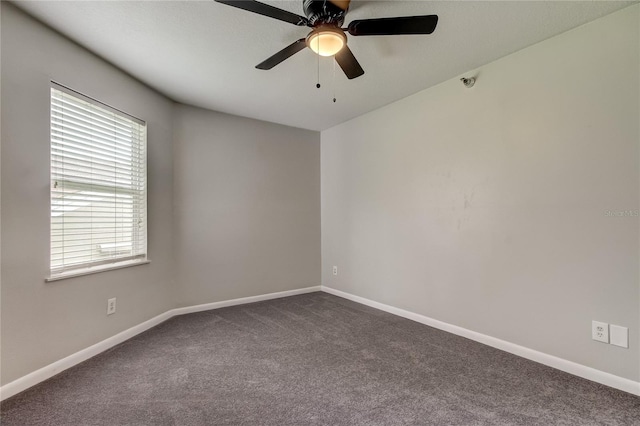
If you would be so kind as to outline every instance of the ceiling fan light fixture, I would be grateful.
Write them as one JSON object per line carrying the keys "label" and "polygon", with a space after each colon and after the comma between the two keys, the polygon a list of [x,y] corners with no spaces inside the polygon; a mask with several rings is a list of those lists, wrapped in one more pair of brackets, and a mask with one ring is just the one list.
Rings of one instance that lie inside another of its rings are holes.
{"label": "ceiling fan light fixture", "polygon": [[330,27],[318,27],[309,34],[306,41],[309,48],[317,54],[321,56],[332,56],[339,52],[346,44],[346,37],[344,33],[340,28]]}

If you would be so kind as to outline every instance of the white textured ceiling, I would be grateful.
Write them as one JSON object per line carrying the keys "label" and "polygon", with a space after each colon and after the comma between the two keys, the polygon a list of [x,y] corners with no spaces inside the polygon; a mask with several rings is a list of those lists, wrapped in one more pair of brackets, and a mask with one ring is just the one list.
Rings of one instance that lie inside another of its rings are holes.
{"label": "white textured ceiling", "polygon": [[[304,37],[310,30],[207,0],[196,1],[15,1],[19,7],[174,100],[210,109],[313,130],[322,130],[469,71],[511,53],[627,6],[635,2],[606,1],[354,1],[345,21],[378,17],[435,14],[439,16],[438,27],[431,36],[414,36],[350,37],[348,43],[366,73],[357,79],[348,81],[338,66],[333,82],[333,59],[320,58],[321,89],[316,88],[318,57],[307,48],[268,72],[255,69],[255,65],[297,39]],[[263,2],[302,15],[302,1],[271,1]],[[338,102],[332,102],[334,89]]]}

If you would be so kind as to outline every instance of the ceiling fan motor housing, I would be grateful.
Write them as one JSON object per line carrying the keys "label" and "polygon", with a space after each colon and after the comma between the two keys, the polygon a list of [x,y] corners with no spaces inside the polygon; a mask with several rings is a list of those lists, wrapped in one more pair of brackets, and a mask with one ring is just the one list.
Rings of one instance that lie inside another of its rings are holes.
{"label": "ceiling fan motor housing", "polygon": [[346,11],[340,8],[328,0],[303,0],[303,10],[311,25],[316,26],[325,24],[329,24],[337,26],[341,26],[344,22]]}

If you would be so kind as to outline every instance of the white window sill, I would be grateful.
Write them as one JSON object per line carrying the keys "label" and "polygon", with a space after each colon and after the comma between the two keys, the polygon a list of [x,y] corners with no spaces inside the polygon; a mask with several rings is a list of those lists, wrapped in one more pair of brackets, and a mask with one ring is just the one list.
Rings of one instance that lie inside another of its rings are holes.
{"label": "white window sill", "polygon": [[44,282],[51,282],[70,278],[93,274],[111,270],[120,269],[140,265],[149,264],[151,260],[145,259],[141,260],[137,259],[135,260],[131,260],[109,264],[100,265],[88,268],[68,271],[46,277]]}

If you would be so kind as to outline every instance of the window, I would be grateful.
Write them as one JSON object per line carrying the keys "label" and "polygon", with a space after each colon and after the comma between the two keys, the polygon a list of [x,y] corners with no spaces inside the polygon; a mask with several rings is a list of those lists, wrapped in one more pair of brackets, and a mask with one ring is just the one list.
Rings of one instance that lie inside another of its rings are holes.
{"label": "window", "polygon": [[146,124],[142,121],[57,84],[53,83],[51,92],[51,278],[85,272],[89,272],[146,261],[147,242],[146,205]]}

